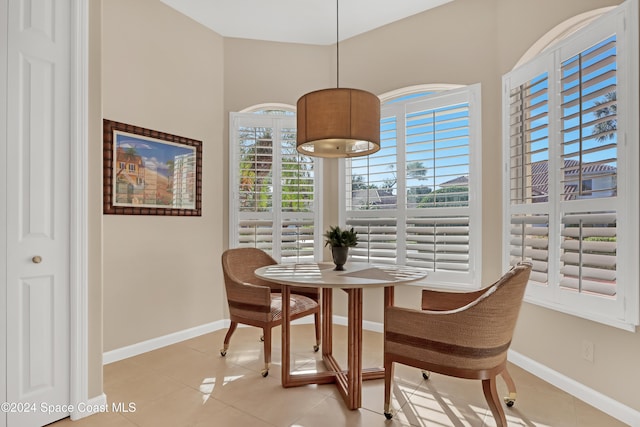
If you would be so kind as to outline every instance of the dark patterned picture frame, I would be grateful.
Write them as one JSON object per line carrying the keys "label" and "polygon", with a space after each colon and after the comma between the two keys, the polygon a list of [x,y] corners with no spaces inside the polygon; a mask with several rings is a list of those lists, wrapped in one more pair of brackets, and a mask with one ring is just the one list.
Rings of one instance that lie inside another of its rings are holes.
{"label": "dark patterned picture frame", "polygon": [[200,141],[110,120],[103,119],[103,214],[128,215],[191,216],[201,216],[202,172],[202,142]]}

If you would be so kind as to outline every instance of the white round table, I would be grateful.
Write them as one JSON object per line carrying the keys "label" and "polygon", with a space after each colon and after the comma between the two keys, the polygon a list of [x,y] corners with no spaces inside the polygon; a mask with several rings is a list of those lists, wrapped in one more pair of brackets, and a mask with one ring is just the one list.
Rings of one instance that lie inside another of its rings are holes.
{"label": "white round table", "polygon": [[[315,384],[335,383],[343,397],[349,409],[361,408],[362,380],[384,378],[384,368],[362,369],[362,289],[384,287],[384,305],[391,306],[394,302],[394,286],[420,280],[428,276],[425,271],[410,267],[393,265],[378,265],[363,263],[346,263],[344,271],[335,271],[333,263],[304,263],[302,264],[278,264],[259,268],[254,272],[257,277],[272,282],[281,284],[283,302],[290,298],[290,286],[322,288],[322,356],[328,372],[307,373],[292,375],[290,368],[290,313],[289,304],[282,304],[282,386],[287,387]],[[346,371],[341,368],[332,354],[332,289],[344,289],[348,296],[348,367]]]}

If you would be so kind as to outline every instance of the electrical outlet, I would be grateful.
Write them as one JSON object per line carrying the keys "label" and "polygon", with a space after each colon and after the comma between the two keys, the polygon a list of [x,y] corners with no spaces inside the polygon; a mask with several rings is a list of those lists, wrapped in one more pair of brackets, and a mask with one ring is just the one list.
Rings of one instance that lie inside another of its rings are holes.
{"label": "electrical outlet", "polygon": [[594,361],[594,346],[593,342],[587,340],[583,340],[582,343],[582,358],[587,361],[592,362]]}

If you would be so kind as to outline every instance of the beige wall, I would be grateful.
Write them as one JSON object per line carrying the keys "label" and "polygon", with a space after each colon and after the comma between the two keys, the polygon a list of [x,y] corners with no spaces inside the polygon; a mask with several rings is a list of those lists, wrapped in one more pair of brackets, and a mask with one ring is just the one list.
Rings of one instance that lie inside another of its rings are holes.
{"label": "beige wall", "polygon": [[[228,113],[267,101],[294,104],[303,93],[335,84],[335,48],[221,38],[160,4],[158,0],[109,0],[104,2],[103,31],[103,117],[204,140],[204,176],[203,217],[198,219],[104,216],[104,345],[105,351],[226,317],[226,309],[218,262],[221,251],[227,246],[228,144]],[[379,94],[402,87],[424,83],[482,84],[483,114],[483,283],[495,280],[501,272],[501,249],[501,178],[500,174],[501,142],[501,78],[539,37],[567,18],[592,9],[618,4],[620,0],[459,0],[341,43],[340,85],[361,88]],[[523,308],[512,349],[639,411],[635,389],[640,380],[637,356],[640,352],[640,336],[527,304]],[[337,221],[337,207],[335,203],[337,162],[325,161],[325,205],[323,229]],[[365,294],[365,320],[380,322],[382,299],[380,291]],[[397,290],[396,303],[414,307],[418,290],[408,287]],[[584,362],[579,356],[582,339],[595,343],[595,363]],[[344,300],[336,293],[336,313],[344,314]]]}
{"label": "beige wall", "polygon": [[222,277],[220,262],[224,232],[222,221],[226,178],[223,173],[224,160],[220,154],[223,150],[222,76],[223,38],[170,8],[157,0],[109,0],[103,2],[102,84],[103,118],[203,141],[203,171],[202,218],[103,215],[104,327],[104,352],[218,320],[223,318],[223,297],[220,284]]}

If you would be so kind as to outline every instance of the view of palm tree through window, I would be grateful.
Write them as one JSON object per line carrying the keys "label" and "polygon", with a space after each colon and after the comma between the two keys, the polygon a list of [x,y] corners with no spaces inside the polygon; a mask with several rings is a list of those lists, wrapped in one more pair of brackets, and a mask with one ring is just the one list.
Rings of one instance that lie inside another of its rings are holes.
{"label": "view of palm tree through window", "polygon": [[[299,154],[296,149],[296,130],[276,117],[292,115],[278,110],[260,110],[257,115],[274,116],[266,119],[270,126],[238,126],[237,131],[237,161],[239,166],[237,179],[236,198],[238,213],[238,246],[257,247],[277,256],[283,261],[314,260],[315,224],[314,220],[315,194],[315,175],[313,159]],[[274,242],[279,242],[276,255],[274,249]]]}
{"label": "view of palm tree through window", "polygon": [[[535,265],[530,279],[544,286],[548,284],[550,210],[535,208],[536,204],[559,203],[561,207],[560,286],[566,289],[606,296],[616,296],[616,211],[610,209],[605,199],[617,196],[617,112],[616,39],[614,35],[577,54],[563,60],[560,67],[558,102],[550,98],[552,80],[546,72],[512,89],[510,93],[510,199],[512,206],[523,205],[522,209],[511,214],[511,264],[521,259],[532,259]],[[556,116],[552,107],[559,104],[560,135],[550,134],[550,122]],[[557,153],[557,163],[550,163],[551,153]],[[550,146],[550,141],[556,141],[557,146]]]}

